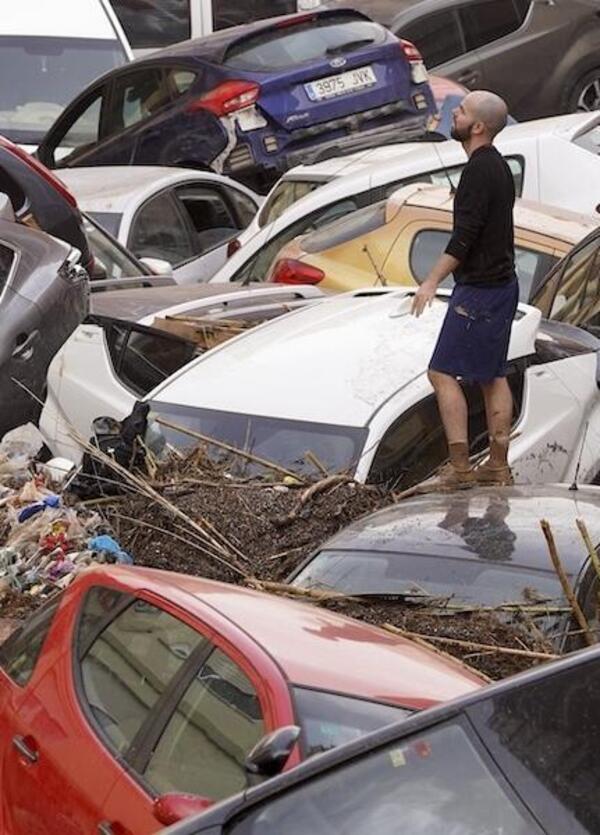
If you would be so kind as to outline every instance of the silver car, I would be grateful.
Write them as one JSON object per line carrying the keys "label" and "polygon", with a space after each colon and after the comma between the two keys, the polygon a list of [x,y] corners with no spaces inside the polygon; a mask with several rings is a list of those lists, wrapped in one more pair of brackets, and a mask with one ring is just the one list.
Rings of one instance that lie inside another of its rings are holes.
{"label": "silver car", "polygon": [[326,5],[353,6],[386,25],[398,36],[414,43],[420,50],[429,69],[473,89],[481,88],[493,90],[505,98],[512,113],[519,121],[573,111],[600,109],[600,0],[419,0],[335,0]]}
{"label": "silver car", "polygon": [[16,222],[7,195],[0,194],[0,435],[23,423],[37,419],[45,392],[47,370],[53,356],[86,315],[88,306],[88,275],[78,264],[80,251],[44,233]]}

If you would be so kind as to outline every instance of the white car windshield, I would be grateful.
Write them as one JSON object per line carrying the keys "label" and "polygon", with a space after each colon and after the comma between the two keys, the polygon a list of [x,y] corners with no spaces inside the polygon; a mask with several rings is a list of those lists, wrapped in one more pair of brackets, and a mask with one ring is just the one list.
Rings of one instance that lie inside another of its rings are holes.
{"label": "white car windshield", "polygon": [[[190,407],[153,401],[150,405],[153,415],[157,420],[167,442],[180,449],[191,449],[199,444],[198,435],[213,439],[218,443],[208,445],[207,452],[213,460],[229,464],[236,473],[246,476],[272,474],[268,469],[249,458],[229,453],[222,444],[226,444],[278,465],[295,473],[318,476],[325,470],[331,473],[354,472],[368,432],[365,428],[300,421]],[[191,430],[189,434],[172,427]]]}
{"label": "white car windshield", "polygon": [[25,143],[39,143],[46,132],[62,112],[65,106],[80,93],[83,88],[100,75],[125,63],[127,59],[124,49],[116,40],[75,38],[5,36],[0,38],[0,133],[16,142]]}

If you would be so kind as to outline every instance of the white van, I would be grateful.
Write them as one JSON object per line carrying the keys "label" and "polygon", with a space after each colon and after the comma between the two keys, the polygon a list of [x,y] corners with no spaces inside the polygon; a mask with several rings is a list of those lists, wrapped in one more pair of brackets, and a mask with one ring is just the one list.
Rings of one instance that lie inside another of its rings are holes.
{"label": "white van", "polygon": [[111,0],[112,5],[123,27],[131,45],[137,55],[192,38],[202,37],[218,30],[271,17],[314,9],[320,4],[320,0],[142,0]]}
{"label": "white van", "polygon": [[70,101],[96,77],[132,59],[132,53],[123,30],[108,0],[18,0],[7,5],[0,18],[0,133],[31,151],[35,148],[51,125]]}

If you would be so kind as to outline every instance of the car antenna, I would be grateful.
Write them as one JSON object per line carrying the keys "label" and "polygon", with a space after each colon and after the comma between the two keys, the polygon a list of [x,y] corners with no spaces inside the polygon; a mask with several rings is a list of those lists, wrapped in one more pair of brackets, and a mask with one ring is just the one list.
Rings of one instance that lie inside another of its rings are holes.
{"label": "car antenna", "polygon": [[568,489],[571,491],[576,491],[579,489],[578,484],[579,474],[588,431],[589,425],[589,419],[585,425],[583,436],[575,472],[573,482]]}
{"label": "car antenna", "polygon": [[378,280],[374,283],[380,282],[382,286],[387,287],[387,281],[384,275],[380,271],[377,266],[371,254],[367,244],[365,243],[362,248],[362,250],[368,257],[375,272]]}
{"label": "car antenna", "polygon": [[431,144],[434,147],[436,155],[439,161],[441,167],[448,182],[450,191],[450,195],[453,196],[456,192],[456,187],[453,182],[447,167],[443,161],[438,147],[435,142]]}

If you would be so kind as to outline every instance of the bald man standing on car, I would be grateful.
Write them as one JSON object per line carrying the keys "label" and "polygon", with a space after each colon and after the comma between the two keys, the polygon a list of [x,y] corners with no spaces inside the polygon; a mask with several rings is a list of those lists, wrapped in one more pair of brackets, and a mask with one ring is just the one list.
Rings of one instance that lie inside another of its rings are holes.
{"label": "bald man standing on car", "polygon": [[[435,264],[413,298],[412,311],[417,318],[431,305],[440,283],[453,272],[455,285],[429,367],[428,374],[436,395],[448,445],[449,462],[439,473],[441,483],[451,488],[467,487],[473,484],[513,484],[513,478],[508,463],[509,436],[513,409],[513,399],[506,377],[506,364],[511,328],[518,300],[518,284],[514,263],[513,209],[515,198],[514,181],[508,166],[492,142],[507,122],[507,106],[500,97],[488,91],[474,91],[467,95],[453,113],[452,137],[461,142],[469,159],[463,171],[454,199],[453,233],[444,253]],[[473,469],[469,462],[468,405],[459,380],[478,383],[483,393],[491,452],[487,461]]]}

